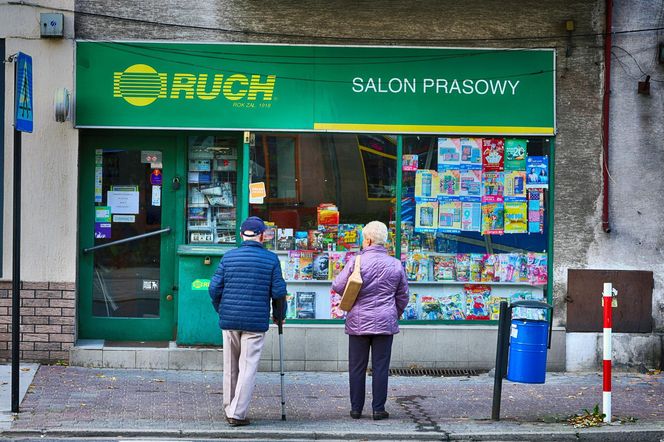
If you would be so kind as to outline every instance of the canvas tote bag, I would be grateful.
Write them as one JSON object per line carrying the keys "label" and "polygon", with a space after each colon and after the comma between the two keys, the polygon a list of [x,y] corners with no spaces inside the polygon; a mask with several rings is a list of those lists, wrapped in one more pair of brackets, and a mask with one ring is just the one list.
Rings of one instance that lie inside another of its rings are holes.
{"label": "canvas tote bag", "polygon": [[352,309],[363,283],[360,272],[360,255],[355,256],[355,263],[353,271],[350,276],[344,289],[339,307],[340,309],[348,312]]}

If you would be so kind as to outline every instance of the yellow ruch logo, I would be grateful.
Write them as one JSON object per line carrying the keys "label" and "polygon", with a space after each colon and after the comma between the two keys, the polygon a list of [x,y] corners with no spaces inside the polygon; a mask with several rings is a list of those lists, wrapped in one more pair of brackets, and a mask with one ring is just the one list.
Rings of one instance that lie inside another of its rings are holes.
{"label": "yellow ruch logo", "polygon": [[135,64],[120,72],[114,72],[114,98],[122,98],[131,105],[138,106],[146,106],[159,99],[189,99],[212,100],[221,95],[229,101],[236,101],[244,99],[248,101],[272,101],[276,80],[276,75],[262,75],[256,74],[246,75],[237,73],[229,75],[219,74],[210,75],[206,73],[195,74],[189,73],[159,73],[149,65],[143,64]]}
{"label": "yellow ruch logo", "polygon": [[146,106],[152,103],[158,98],[165,98],[167,91],[167,74],[159,73],[152,67],[144,64],[135,64],[126,69],[124,72],[114,72],[114,97],[119,98],[123,98],[130,104],[137,106]]}

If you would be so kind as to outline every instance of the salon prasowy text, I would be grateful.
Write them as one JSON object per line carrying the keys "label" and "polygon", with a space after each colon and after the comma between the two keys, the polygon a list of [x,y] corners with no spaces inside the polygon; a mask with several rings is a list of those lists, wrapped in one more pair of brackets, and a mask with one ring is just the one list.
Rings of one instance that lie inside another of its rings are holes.
{"label": "salon prasowy text", "polygon": [[495,95],[516,95],[520,84],[520,80],[475,79],[421,78],[423,79],[392,77],[394,78],[355,77],[352,81],[352,92],[357,93],[415,94],[419,93],[426,94]]}

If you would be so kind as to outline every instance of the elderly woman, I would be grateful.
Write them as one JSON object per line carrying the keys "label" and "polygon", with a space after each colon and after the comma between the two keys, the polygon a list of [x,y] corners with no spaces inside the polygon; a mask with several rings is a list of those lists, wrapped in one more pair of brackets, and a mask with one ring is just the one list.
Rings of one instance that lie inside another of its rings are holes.
{"label": "elderly woman", "polygon": [[[360,268],[363,284],[355,302],[346,319],[345,331],[349,336],[349,378],[351,407],[350,416],[354,419],[359,419],[362,415],[365,399],[366,372],[370,349],[372,361],[372,391],[373,395],[372,406],[374,420],[388,419],[389,414],[385,409],[387,394],[389,368],[393,335],[399,332],[398,321],[408,303],[408,288],[406,276],[400,261],[388,255],[385,245],[388,233],[386,225],[378,221],[373,221],[364,226]],[[333,282],[332,289],[338,293],[342,293],[355,264],[352,259]]]}

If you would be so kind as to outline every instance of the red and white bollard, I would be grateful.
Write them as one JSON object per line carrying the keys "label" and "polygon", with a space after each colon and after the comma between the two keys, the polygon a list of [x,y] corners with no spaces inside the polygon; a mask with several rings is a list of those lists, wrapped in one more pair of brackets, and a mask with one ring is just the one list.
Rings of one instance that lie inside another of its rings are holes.
{"label": "red and white bollard", "polygon": [[603,404],[604,422],[610,423],[612,419],[611,406],[611,384],[612,340],[612,313],[613,291],[611,283],[604,283],[602,299],[604,324],[603,333]]}

